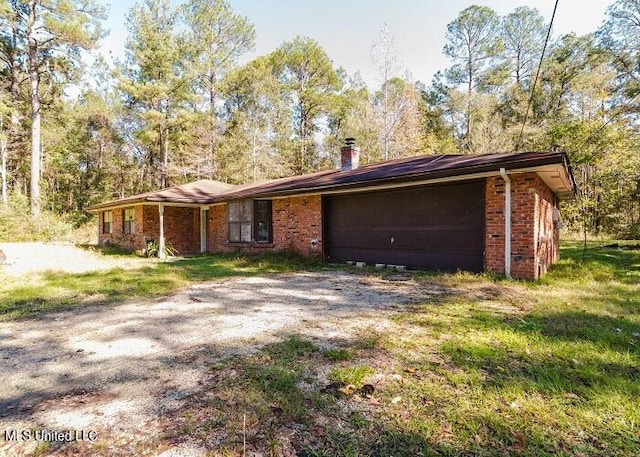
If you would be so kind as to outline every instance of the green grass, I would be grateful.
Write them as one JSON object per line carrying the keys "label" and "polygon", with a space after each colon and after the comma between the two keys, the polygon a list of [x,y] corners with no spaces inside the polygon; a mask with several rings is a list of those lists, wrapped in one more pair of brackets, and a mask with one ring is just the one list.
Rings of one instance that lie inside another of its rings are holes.
{"label": "green grass", "polygon": [[[585,253],[578,243],[571,243],[562,248],[562,259],[542,281],[533,283],[517,282],[513,284],[484,276],[446,275],[429,280],[452,287],[452,292],[435,303],[426,303],[417,311],[396,317],[406,336],[400,334],[386,345],[394,358],[418,367],[424,376],[408,378],[406,389],[414,399],[408,406],[411,418],[402,424],[388,416],[388,428],[399,430],[406,436],[423,436],[433,453],[449,455],[494,455],[501,450],[520,455],[639,455],[640,449],[640,252],[591,246]],[[426,399],[435,409],[424,410],[419,399],[426,392]]]}
{"label": "green grass", "polygon": [[[415,273],[412,278],[423,286],[445,292],[424,295],[424,299],[394,313],[389,325],[363,329],[351,338],[312,340],[302,335],[284,335],[282,341],[227,360],[212,360],[208,366],[213,380],[203,386],[201,394],[191,396],[186,406],[161,418],[167,435],[159,438],[160,443],[195,442],[209,449],[212,455],[242,455],[242,442],[245,437],[248,449],[265,455],[348,456],[502,456],[640,456],[640,252],[591,244],[584,253],[580,242],[564,243],[560,262],[539,282],[509,281],[491,275]],[[85,275],[42,275],[24,289],[0,286],[0,305],[7,309],[11,297],[40,302],[41,310],[22,305],[4,317],[23,317],[59,307],[82,305],[94,295],[108,303],[130,297],[164,294],[188,283],[224,277],[288,271],[318,267],[290,258],[240,258],[233,256],[211,256],[157,265],[135,272],[115,271]],[[365,383],[376,388],[369,396],[359,390],[345,396],[328,387],[335,381],[360,387]]]}
{"label": "green grass", "polygon": [[[244,276],[314,269],[320,265],[317,261],[307,260],[291,254],[283,253],[241,256],[233,255],[216,255],[188,258],[165,263],[149,260],[149,266],[141,268],[125,270],[120,268],[104,271],[97,271],[80,274],[64,273],[50,271],[39,274],[25,275],[17,279],[0,283],[0,321],[12,320],[40,315],[44,313],[91,305],[112,304],[133,298],[147,299],[167,295],[180,288],[192,283],[236,276]],[[127,256],[117,249],[107,249],[103,254],[116,258],[120,255],[124,260]]]}
{"label": "green grass", "polygon": [[[350,340],[326,341],[327,346],[335,349],[317,350],[315,344],[296,336],[232,365],[243,383],[243,406],[259,423],[254,436],[267,436],[281,447],[265,449],[258,438],[251,439],[251,448],[278,456],[286,452],[312,456],[352,455],[357,456],[469,456],[519,455],[526,456],[640,456],[640,252],[591,246],[583,256],[581,245],[569,243],[562,250],[562,259],[540,282],[508,281],[488,275],[417,273],[413,278],[426,286],[446,291],[393,316],[393,325],[385,330],[364,330]],[[324,388],[331,381],[360,387],[366,382],[376,386],[371,399],[357,391],[345,396]],[[277,440],[295,433],[296,439],[289,447]]]}
{"label": "green grass", "polygon": [[341,367],[335,367],[329,374],[329,378],[340,383],[353,385],[357,387],[361,386],[365,378],[375,373],[375,370],[368,366],[364,365],[353,365],[355,366]]}
{"label": "green grass", "polygon": [[342,348],[331,348],[324,351],[323,353],[325,357],[332,361],[344,361],[349,359],[352,357],[350,352],[346,349]]}

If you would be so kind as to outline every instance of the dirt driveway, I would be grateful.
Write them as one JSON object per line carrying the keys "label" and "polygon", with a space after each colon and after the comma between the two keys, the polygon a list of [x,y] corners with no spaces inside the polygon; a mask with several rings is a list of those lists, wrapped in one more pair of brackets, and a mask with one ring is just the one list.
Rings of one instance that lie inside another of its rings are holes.
{"label": "dirt driveway", "polygon": [[[210,360],[224,360],[256,350],[267,343],[284,339],[290,334],[303,335],[316,341],[319,346],[393,325],[389,317],[431,294],[442,293],[437,290],[426,290],[407,277],[380,279],[344,272],[327,271],[229,279],[193,285],[174,295],[148,302],[136,301],[110,307],[96,307],[47,315],[37,319],[0,324],[0,431],[25,429],[70,430],[93,430],[102,442],[118,444],[120,450],[130,442],[161,434],[159,422],[164,413],[180,407],[183,401],[211,376]],[[0,438],[0,454],[14,455],[32,446],[31,442],[5,442]],[[179,449],[175,455],[201,455],[204,449]]]}

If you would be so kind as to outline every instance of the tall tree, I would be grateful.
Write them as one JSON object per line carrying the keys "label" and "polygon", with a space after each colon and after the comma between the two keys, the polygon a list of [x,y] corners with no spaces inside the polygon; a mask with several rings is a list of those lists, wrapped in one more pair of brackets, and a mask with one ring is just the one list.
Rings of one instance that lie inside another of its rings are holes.
{"label": "tall tree", "polygon": [[471,131],[471,113],[473,105],[472,97],[475,89],[484,84],[491,68],[493,61],[502,47],[501,39],[498,34],[499,28],[499,19],[495,11],[487,7],[472,5],[461,12],[456,19],[447,25],[446,42],[444,49],[444,54],[455,62],[445,73],[449,82],[455,86],[464,85],[466,89],[466,101],[464,135],[464,149],[469,150],[472,144]]}
{"label": "tall tree", "polygon": [[272,62],[276,72],[283,84],[293,111],[293,123],[297,135],[296,144],[291,162],[291,173],[296,174],[306,173],[316,169],[318,157],[314,134],[318,131],[320,118],[329,114],[331,98],[339,89],[340,81],[330,59],[317,42],[309,38],[296,37],[292,42],[286,42],[272,54]]}
{"label": "tall tree", "polygon": [[57,213],[69,214],[77,223],[88,219],[83,210],[86,206],[120,196],[122,187],[130,188],[132,183],[130,178],[134,163],[127,155],[127,150],[116,130],[114,123],[118,104],[108,99],[110,93],[101,93],[95,90],[86,90],[81,93],[76,101],[59,101],[54,111],[43,121],[43,145],[48,151],[48,165],[43,174],[43,185],[48,189],[46,202],[48,207]]}
{"label": "tall tree", "polygon": [[137,130],[137,139],[146,151],[146,168],[151,179],[152,188],[158,185],[163,188],[168,185],[171,134],[187,120],[188,113],[184,108],[185,103],[191,96],[188,79],[185,73],[182,43],[177,34],[177,20],[176,11],[167,0],[145,0],[132,7],[127,19],[129,34],[126,44],[126,64],[121,66],[119,76],[119,87],[125,98],[125,103],[140,124]]}
{"label": "tall tree", "polygon": [[[237,65],[238,58],[253,48],[255,40],[255,28],[246,18],[234,13],[229,0],[191,0],[182,8],[187,31],[185,49],[189,57],[190,66],[189,71],[194,84],[194,89],[203,99],[206,105],[207,117],[206,135],[208,142],[208,156],[212,161],[215,155],[218,115],[216,105],[219,90],[218,86],[223,77]],[[215,171],[215,164],[210,168]]]}
{"label": "tall tree", "polygon": [[40,211],[41,141],[41,115],[42,97],[49,94],[43,92],[41,85],[43,76],[52,81],[63,75],[62,83],[71,73],[68,69],[81,65],[80,51],[94,48],[101,35],[100,20],[104,18],[105,8],[92,0],[31,0],[23,1],[13,0],[2,4],[2,34],[13,38],[17,52],[25,56],[25,64],[30,86],[31,150],[30,208],[33,214],[38,215]]}
{"label": "tall tree", "polygon": [[630,97],[635,97],[640,91],[640,0],[617,0],[607,9],[607,19],[598,30],[597,34],[603,48],[610,52],[614,59],[614,63],[618,70],[621,82],[621,90]]}
{"label": "tall tree", "polygon": [[510,78],[522,89],[526,89],[534,72],[541,55],[546,35],[546,25],[543,17],[537,9],[525,6],[521,6],[501,20],[500,34],[504,45],[503,57],[506,76]]}
{"label": "tall tree", "polygon": [[280,86],[268,57],[262,56],[249,62],[243,66],[227,73],[220,88],[225,98],[225,113],[226,129],[222,136],[218,154],[218,162],[220,166],[220,178],[228,182],[237,183],[253,182],[283,176],[285,171],[277,156],[278,138],[287,137],[291,131],[290,125],[286,125],[287,119],[287,107],[280,96]]}
{"label": "tall tree", "polygon": [[26,71],[25,58],[18,46],[19,36],[19,21],[16,12],[10,6],[8,2],[3,2],[0,7],[0,57],[2,64],[2,71],[3,83],[0,87],[5,108],[3,112],[2,132],[4,136],[2,156],[3,178],[2,186],[4,203],[8,204],[9,170],[9,156],[18,157],[23,156],[19,152],[24,146],[24,130],[23,126],[20,120],[24,120],[25,116],[24,101],[21,95],[20,87]]}
{"label": "tall tree", "polygon": [[558,39],[551,47],[549,55],[543,63],[540,88],[534,100],[534,115],[547,121],[563,121],[570,115],[571,105],[570,101],[576,87],[574,82],[581,74],[588,73],[602,65],[606,56],[597,49],[593,35],[576,36],[575,34],[568,34]]}
{"label": "tall tree", "polygon": [[425,144],[425,134],[424,127],[425,121],[423,105],[423,98],[415,85],[404,79],[396,77],[389,80],[384,85],[374,96],[374,106],[383,136],[387,141],[382,145],[386,147],[384,160],[416,155],[423,151]]}
{"label": "tall tree", "polygon": [[361,150],[360,163],[367,163],[381,160],[383,153],[381,149],[381,137],[380,120],[373,104],[373,97],[366,85],[359,75],[349,79],[345,74],[341,74],[343,81],[340,93],[335,96],[332,105],[328,124],[330,133],[325,139],[325,148],[333,166],[340,163],[340,149],[348,137],[355,137]]}
{"label": "tall tree", "polygon": [[377,41],[372,44],[371,49],[371,58],[380,84],[381,97],[378,102],[382,119],[381,140],[384,160],[388,160],[389,156],[389,151],[393,126],[392,118],[398,113],[391,113],[390,86],[390,81],[398,76],[399,68],[397,53],[395,46],[394,37],[385,23],[379,34]]}

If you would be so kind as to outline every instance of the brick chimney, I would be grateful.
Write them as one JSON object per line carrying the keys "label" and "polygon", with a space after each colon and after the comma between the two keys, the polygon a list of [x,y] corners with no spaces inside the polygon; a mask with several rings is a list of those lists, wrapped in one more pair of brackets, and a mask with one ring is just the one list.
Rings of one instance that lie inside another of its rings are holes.
{"label": "brick chimney", "polygon": [[360,151],[358,147],[355,146],[355,138],[345,138],[345,146],[341,147],[341,171],[347,171],[352,170],[358,168],[359,164],[359,155]]}

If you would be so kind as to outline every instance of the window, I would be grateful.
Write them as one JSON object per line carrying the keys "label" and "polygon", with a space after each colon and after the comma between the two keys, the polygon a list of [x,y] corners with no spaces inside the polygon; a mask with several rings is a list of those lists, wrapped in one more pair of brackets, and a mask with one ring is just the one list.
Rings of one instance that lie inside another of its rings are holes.
{"label": "window", "polygon": [[112,232],[112,211],[106,211],[102,213],[102,233],[105,234],[111,234]]}
{"label": "window", "polygon": [[271,242],[271,210],[272,206],[270,200],[254,200],[254,227],[255,241],[259,243],[267,243]]}
{"label": "window", "polygon": [[271,211],[272,205],[270,200],[242,200],[228,203],[228,238],[229,242],[241,242],[246,243],[254,241],[260,243],[267,243],[271,242]]}
{"label": "window", "polygon": [[123,211],[123,234],[133,234],[135,231],[134,212],[134,208],[124,208]]}

